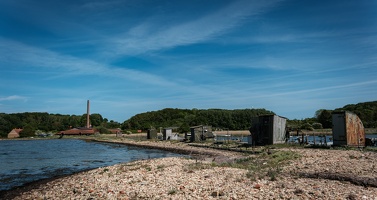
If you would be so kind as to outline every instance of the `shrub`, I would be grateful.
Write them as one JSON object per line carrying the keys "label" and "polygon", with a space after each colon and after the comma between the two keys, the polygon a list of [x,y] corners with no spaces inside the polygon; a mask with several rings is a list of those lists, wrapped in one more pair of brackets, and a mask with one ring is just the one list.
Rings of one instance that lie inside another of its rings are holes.
{"label": "shrub", "polygon": [[314,129],[323,129],[323,127],[321,123],[313,123],[312,126]]}
{"label": "shrub", "polygon": [[311,124],[307,123],[304,124],[299,128],[311,131],[314,130]]}

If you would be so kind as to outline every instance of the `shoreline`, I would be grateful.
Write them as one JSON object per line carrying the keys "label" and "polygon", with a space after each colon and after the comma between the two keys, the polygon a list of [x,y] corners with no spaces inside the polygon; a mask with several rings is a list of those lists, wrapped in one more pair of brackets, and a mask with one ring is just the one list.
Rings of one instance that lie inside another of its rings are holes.
{"label": "shoreline", "polygon": [[[311,199],[377,199],[377,182],[375,184],[377,168],[374,163],[377,158],[377,153],[349,150],[290,148],[271,149],[275,152],[283,151],[296,153],[302,156],[298,159],[292,160],[278,168],[278,175],[275,180],[258,173],[256,178],[250,177],[250,170],[231,167],[219,163],[236,163],[235,160],[243,158],[258,159],[258,155],[245,155],[241,153],[190,146],[185,143],[152,141],[138,141],[117,138],[111,139],[81,138],[88,141],[113,143],[178,152],[182,154],[191,155],[196,159],[178,158],[179,157],[140,160],[106,167],[98,168],[60,177],[56,177],[31,183],[25,186],[0,193],[0,198],[9,199],[65,199],[69,198],[82,199],[138,199],[142,198],[153,199],[246,199],[254,198],[259,199]],[[355,181],[362,180],[359,185],[346,178],[352,177]],[[361,185],[368,180],[372,182],[368,185]],[[213,161],[219,164],[212,165]]]}
{"label": "shoreline", "polygon": [[241,158],[245,156],[241,152],[231,151],[224,149],[225,150],[204,147],[199,147],[195,145],[189,145],[192,143],[187,143],[175,141],[137,141],[126,139],[121,138],[121,139],[112,140],[96,139],[90,139],[95,142],[112,143],[131,146],[143,148],[152,149],[156,149],[185,155],[189,155],[192,159],[201,160],[211,161],[215,162],[219,164],[228,162],[228,163]]}
{"label": "shoreline", "polygon": [[0,191],[0,199],[12,199],[20,195],[20,193],[28,192],[28,191],[42,187],[47,183],[67,177],[76,175],[77,174],[95,169],[95,168],[91,169],[88,169],[78,172],[71,174],[59,175],[52,177],[29,182],[24,184],[20,186],[18,186],[8,190],[4,190]]}
{"label": "shoreline", "polygon": [[[190,147],[183,145],[187,147],[184,147],[170,144],[166,145],[166,143],[162,141],[161,145],[158,145],[158,141],[149,141],[117,140],[113,140],[111,141],[103,139],[93,138],[80,137],[76,138],[63,138],[66,139],[78,139],[86,141],[103,143],[107,143],[124,145],[137,147],[149,149],[156,149],[176,153],[190,156],[193,158],[203,160],[216,160],[219,162],[224,162],[233,160],[239,157],[228,158],[222,155],[222,153],[217,152],[210,150],[205,150],[200,148]],[[12,199],[16,197],[21,193],[27,192],[34,189],[41,187],[47,183],[64,178],[92,170],[98,169],[97,167],[92,169],[88,169],[71,174],[61,175],[56,176],[39,180],[33,181],[17,187],[7,190],[0,191],[0,199]],[[41,140],[52,139],[59,139],[57,138],[19,138],[15,140],[36,140],[43,139]],[[131,161],[130,163],[140,161],[139,160],[135,161]],[[228,153],[227,156],[228,156],[234,153]],[[119,138],[114,137],[115,139]]]}

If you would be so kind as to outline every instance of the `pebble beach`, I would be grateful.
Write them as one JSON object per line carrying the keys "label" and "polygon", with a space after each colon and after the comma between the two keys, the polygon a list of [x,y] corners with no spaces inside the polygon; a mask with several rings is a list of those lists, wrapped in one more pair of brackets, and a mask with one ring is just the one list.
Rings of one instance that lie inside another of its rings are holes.
{"label": "pebble beach", "polygon": [[192,156],[191,158],[179,157],[143,160],[90,170],[76,174],[34,184],[13,190],[3,194],[2,199],[136,199],[377,199],[377,153],[369,151],[299,148],[283,148],[274,151],[291,151],[301,156],[280,167],[279,174],[272,180],[267,176],[250,176],[250,172],[246,169],[235,168],[220,164],[233,162],[246,157],[253,159],[253,155],[245,155],[244,153],[189,146],[187,143],[151,141],[136,141],[123,139],[115,142],[148,148],[155,148],[184,153]]}

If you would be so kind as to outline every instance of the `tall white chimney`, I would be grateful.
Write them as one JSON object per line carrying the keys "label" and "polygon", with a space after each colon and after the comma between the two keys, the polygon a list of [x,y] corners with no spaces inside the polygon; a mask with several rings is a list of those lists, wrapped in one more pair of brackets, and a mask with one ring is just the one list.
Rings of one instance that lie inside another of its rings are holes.
{"label": "tall white chimney", "polygon": [[90,128],[90,103],[88,99],[87,101],[87,123],[86,128]]}

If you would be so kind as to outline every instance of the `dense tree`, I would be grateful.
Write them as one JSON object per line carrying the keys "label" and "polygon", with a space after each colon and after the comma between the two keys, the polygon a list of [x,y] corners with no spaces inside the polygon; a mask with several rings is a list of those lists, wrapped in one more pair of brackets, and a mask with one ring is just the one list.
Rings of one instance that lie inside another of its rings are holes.
{"label": "dense tree", "polygon": [[235,110],[213,109],[204,110],[194,109],[191,110],[187,109],[180,109],[166,108],[166,109],[138,114],[125,121],[122,125],[122,129],[137,129],[146,130],[152,127],[179,127],[180,131],[187,132],[188,127],[192,126],[201,125],[211,125],[215,128],[225,128],[233,130],[247,130],[250,125],[250,121],[251,117],[253,117],[264,114],[273,114],[273,112],[263,109],[245,109]]}
{"label": "dense tree", "polygon": [[377,101],[372,101],[374,102],[367,102],[355,104],[350,104],[343,107],[332,110],[321,109],[316,111],[315,116],[317,120],[317,122],[321,124],[324,128],[331,128],[332,126],[332,112],[335,111],[349,111],[355,113],[361,120],[362,121],[365,128],[376,128],[377,126]]}
{"label": "dense tree", "polygon": [[[14,113],[10,114],[0,113],[0,137],[7,137],[7,135],[12,129],[17,128],[21,128],[26,129],[27,135],[30,134],[29,130],[41,130],[45,132],[50,132],[48,131],[56,132],[73,128],[78,127],[82,127],[86,125],[86,114],[80,115],[69,115],[53,114],[34,112],[28,112],[24,113]],[[90,114],[91,123],[95,126],[101,126],[104,120],[100,114]],[[111,120],[104,128],[120,128],[120,123]]]}
{"label": "dense tree", "polygon": [[186,123],[182,123],[180,127],[178,128],[178,132],[183,133],[191,132],[190,131],[190,126]]}
{"label": "dense tree", "polygon": [[[251,117],[267,114],[273,114],[273,112],[263,109],[245,109],[235,110],[213,109],[204,110],[198,109],[186,109],[166,108],[166,109],[138,114],[125,121],[121,124],[112,120],[108,120],[97,113],[91,114],[90,118],[92,126],[101,128],[105,133],[105,129],[119,128],[135,130],[138,129],[146,130],[152,127],[178,127],[180,132],[187,132],[190,126],[203,125],[212,125],[212,127],[220,129],[241,130],[249,130]],[[50,114],[43,112],[26,112],[24,113],[16,113],[10,114],[0,113],[0,136],[5,137],[13,128],[26,128],[26,133],[33,135],[35,130],[50,131],[60,131],[76,127],[82,127],[86,125],[86,114],[80,115],[72,115]],[[350,104],[343,107],[332,110],[321,109],[317,110],[313,118],[288,120],[288,127],[293,129],[308,128],[332,128],[332,111],[349,111],[358,115],[366,128],[373,128],[377,127],[377,101],[354,104]]]}
{"label": "dense tree", "polygon": [[20,137],[31,137],[35,136],[35,132],[36,130],[34,126],[28,124],[24,126],[22,131],[20,133]]}
{"label": "dense tree", "polygon": [[91,124],[93,127],[98,126],[100,126],[103,121],[103,117],[99,114],[98,113],[94,113],[90,115],[90,120]]}
{"label": "dense tree", "polygon": [[317,117],[318,122],[322,124],[323,128],[332,128],[332,111],[330,110],[322,110],[318,116],[318,119]]}
{"label": "dense tree", "polygon": [[362,121],[365,127],[376,128],[377,126],[377,101],[372,101],[374,102],[367,102],[355,104],[351,104],[347,105],[342,108],[338,108],[334,110],[336,111],[340,111],[341,110],[346,111],[350,111],[358,115]]}

